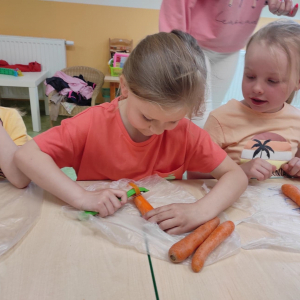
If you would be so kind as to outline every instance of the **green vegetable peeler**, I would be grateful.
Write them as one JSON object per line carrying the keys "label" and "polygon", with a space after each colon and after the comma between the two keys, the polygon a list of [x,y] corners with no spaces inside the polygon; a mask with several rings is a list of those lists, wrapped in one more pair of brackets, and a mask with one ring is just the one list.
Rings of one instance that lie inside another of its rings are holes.
{"label": "green vegetable peeler", "polygon": [[[98,212],[92,211],[85,211],[80,215],[79,219],[81,220],[88,219],[86,218],[88,215],[92,215],[94,216],[98,214]],[[127,197],[129,198],[134,195],[136,194],[134,188],[133,188],[127,191]],[[143,187],[139,187],[140,191],[143,192],[148,192],[149,190]],[[117,198],[120,200],[121,200],[121,198]]]}

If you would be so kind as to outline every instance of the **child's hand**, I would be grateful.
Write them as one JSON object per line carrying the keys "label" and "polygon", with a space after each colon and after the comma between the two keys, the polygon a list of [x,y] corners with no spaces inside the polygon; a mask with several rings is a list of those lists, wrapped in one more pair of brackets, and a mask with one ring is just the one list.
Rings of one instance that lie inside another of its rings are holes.
{"label": "child's hand", "polygon": [[188,232],[198,227],[201,223],[199,211],[198,206],[197,208],[197,203],[188,203],[172,204],[163,206],[152,210],[147,213],[144,218],[150,222],[158,224],[160,228],[170,234],[180,234]]}
{"label": "child's hand", "polygon": [[260,158],[257,158],[241,165],[240,166],[244,171],[248,178],[248,179],[255,178],[260,181],[265,180],[271,177],[272,173],[276,170],[276,167],[265,160],[264,160]]}
{"label": "child's hand", "polygon": [[[122,190],[110,189],[102,189],[104,190],[90,191],[86,191],[78,202],[78,203],[75,207],[81,210],[94,211],[99,212],[100,217],[105,217],[113,214],[122,206],[127,202],[127,196],[126,192]],[[121,198],[121,202],[118,198],[117,197]]]}
{"label": "child's hand", "polygon": [[292,175],[290,176],[300,177],[300,158],[296,157],[292,158],[287,164],[283,164],[281,167],[287,174]]}

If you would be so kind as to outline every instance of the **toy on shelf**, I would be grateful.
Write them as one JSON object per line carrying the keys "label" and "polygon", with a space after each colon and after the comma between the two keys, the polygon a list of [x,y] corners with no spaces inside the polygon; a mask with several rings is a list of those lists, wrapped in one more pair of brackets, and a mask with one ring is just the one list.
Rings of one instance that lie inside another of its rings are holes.
{"label": "toy on shelf", "polygon": [[14,77],[23,76],[22,72],[18,69],[13,70],[13,69],[4,68],[0,68],[0,74],[7,75],[16,76]]}
{"label": "toy on shelf", "polygon": [[109,52],[110,58],[113,58],[115,53],[129,53],[132,51],[133,47],[133,40],[121,39],[109,39]]}
{"label": "toy on shelf", "polygon": [[115,55],[109,60],[108,65],[110,69],[111,76],[116,77],[120,76],[122,74],[122,70],[125,62],[129,55],[130,54],[122,53],[115,53]]}
{"label": "toy on shelf", "polygon": [[129,55],[130,54],[124,53],[115,53],[114,57],[113,58],[113,67],[116,67],[123,68],[125,62]]}

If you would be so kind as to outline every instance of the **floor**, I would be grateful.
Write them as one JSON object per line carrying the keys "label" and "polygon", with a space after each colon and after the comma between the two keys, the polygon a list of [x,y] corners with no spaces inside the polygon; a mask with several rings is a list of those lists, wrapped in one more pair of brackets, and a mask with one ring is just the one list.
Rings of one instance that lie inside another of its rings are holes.
{"label": "floor", "polygon": [[[31,114],[30,109],[30,105],[29,100],[11,100],[1,99],[1,106],[8,107],[12,107],[16,108],[26,115],[23,116],[23,119],[26,126],[28,135],[32,136],[33,137],[51,128],[50,125],[50,120],[49,116],[45,115],[44,103],[40,100],[41,122],[41,132],[34,132],[32,126]],[[76,180],[77,177],[75,172],[73,168],[63,168],[62,171],[73,180]],[[60,122],[67,117],[59,116],[57,122],[55,122],[55,125],[60,125]]]}

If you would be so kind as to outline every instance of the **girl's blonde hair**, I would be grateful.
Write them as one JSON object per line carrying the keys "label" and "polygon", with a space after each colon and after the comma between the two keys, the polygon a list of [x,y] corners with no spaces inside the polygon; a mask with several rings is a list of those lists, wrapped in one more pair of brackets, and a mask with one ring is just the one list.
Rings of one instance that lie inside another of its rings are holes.
{"label": "girl's blonde hair", "polygon": [[123,70],[124,77],[131,92],[141,99],[152,102],[164,107],[172,106],[185,105],[188,109],[190,117],[203,114],[206,85],[207,72],[204,54],[194,38],[188,34],[178,30],[174,30],[170,33],[162,32],[148,36],[141,41],[132,52],[126,61]]}
{"label": "girl's blonde hair", "polygon": [[[299,82],[300,68],[299,62],[300,54],[300,25],[292,20],[282,19],[277,21],[272,22],[265,26],[254,34],[250,39],[247,45],[246,49],[246,53],[251,43],[256,42],[263,42],[269,47],[270,51],[274,54],[276,53],[276,47],[281,48],[286,54],[288,62],[288,70],[290,77],[292,72],[292,67],[295,67],[298,75],[298,80]],[[294,98],[295,92],[294,90],[286,101],[286,102],[290,104]],[[295,58],[295,53],[297,55]]]}

